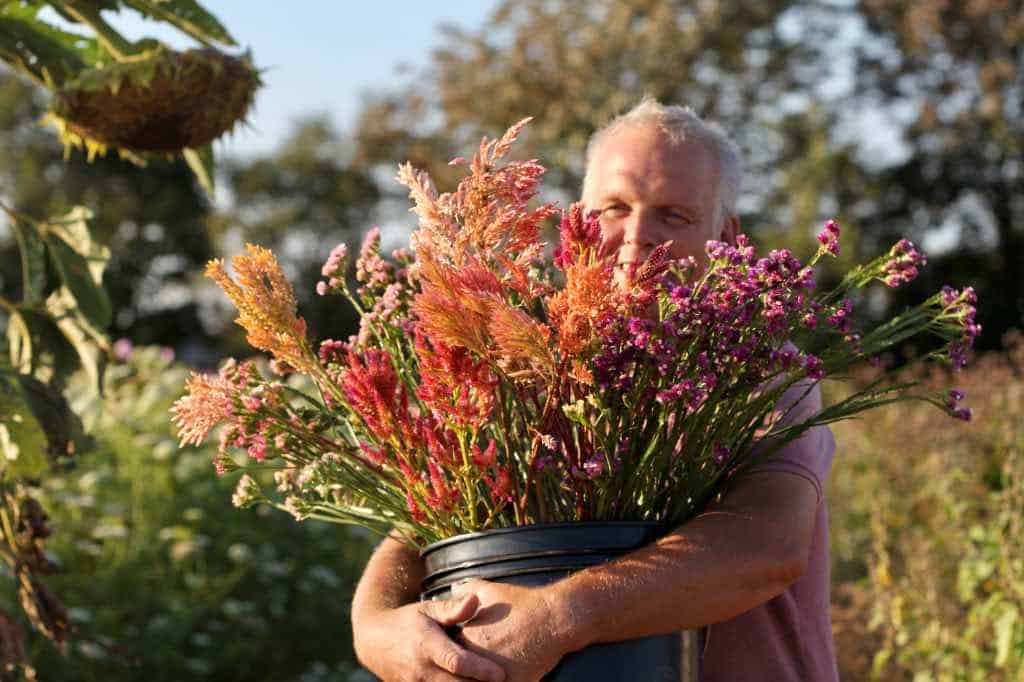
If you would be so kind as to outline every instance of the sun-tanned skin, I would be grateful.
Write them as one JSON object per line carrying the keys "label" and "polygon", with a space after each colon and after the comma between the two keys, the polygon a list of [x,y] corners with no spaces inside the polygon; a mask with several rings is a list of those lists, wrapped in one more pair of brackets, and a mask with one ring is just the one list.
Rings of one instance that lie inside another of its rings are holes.
{"label": "sun-tanned skin", "polygon": [[[415,604],[423,569],[417,553],[393,539],[385,540],[371,559],[357,588],[352,615],[358,660],[384,680],[505,680],[521,682],[540,680],[565,654],[593,643],[617,641],[699,627],[733,618],[781,593],[804,573],[808,557],[819,499],[816,489],[806,478],[783,471],[763,471],[741,476],[716,505],[652,544],[610,563],[586,569],[549,586],[528,588],[475,580],[455,586],[456,600],[446,604]],[[623,265],[642,259],[659,243],[672,239],[672,256],[702,258],[707,239],[734,240],[739,225],[730,213],[714,224],[718,167],[715,156],[699,141],[684,141],[675,149],[667,138],[651,126],[627,126],[612,133],[594,151],[588,168],[592,181],[583,200],[588,210],[600,210],[603,237]],[[463,621],[476,613],[455,642],[444,636],[442,625]]]}

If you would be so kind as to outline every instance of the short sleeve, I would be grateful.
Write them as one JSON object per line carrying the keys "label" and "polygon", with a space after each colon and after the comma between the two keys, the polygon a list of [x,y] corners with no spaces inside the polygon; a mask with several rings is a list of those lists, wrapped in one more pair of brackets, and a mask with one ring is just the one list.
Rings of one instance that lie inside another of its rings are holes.
{"label": "short sleeve", "polygon": [[[751,471],[786,471],[803,477],[813,484],[818,494],[818,502],[822,500],[824,485],[831,467],[836,444],[831,430],[826,424],[812,427],[761,463],[754,465]],[[802,421],[820,410],[822,405],[821,393],[817,384],[809,385],[806,380],[794,384],[780,398],[775,410],[786,415],[778,424],[782,426]]]}

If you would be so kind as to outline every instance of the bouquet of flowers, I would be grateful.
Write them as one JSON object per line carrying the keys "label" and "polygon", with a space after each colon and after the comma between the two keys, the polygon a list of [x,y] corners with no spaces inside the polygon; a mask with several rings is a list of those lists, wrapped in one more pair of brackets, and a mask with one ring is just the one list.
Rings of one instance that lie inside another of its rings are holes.
{"label": "bouquet of flowers", "polygon": [[[905,239],[877,259],[851,270],[831,292],[818,291],[813,268],[821,257],[839,253],[839,227],[830,220],[819,235],[820,248],[806,265],[784,249],[759,257],[747,238],[706,244],[706,263],[669,260],[667,243],[630,267],[623,287],[615,278],[615,257],[602,248],[599,221],[576,204],[563,213],[551,204],[532,206],[544,168],[535,161],[503,161],[528,118],[496,140],[484,139],[472,160],[454,159],[469,170],[454,192],[439,194],[426,174],[401,165],[398,180],[408,187],[420,221],[410,246],[383,257],[378,229],[369,232],[355,262],[356,291],[347,285],[348,251],[344,244],[331,251],[316,291],[346,297],[361,315],[358,336],[312,344],[291,287],[271,252],[253,244],[232,260],[233,279],[218,260],[206,268],[237,307],[250,344],[272,356],[268,373],[252,362],[227,361],[215,375],[193,374],[172,411],[182,445],[199,444],[220,426],[216,471],[273,467],[276,491],[268,492],[248,472],[239,479],[235,504],[270,503],[295,515],[361,525],[382,534],[397,528],[411,544],[421,545],[471,531],[557,521],[628,520],[680,524],[701,511],[734,475],[763,460],[809,429],[897,400],[924,400],[960,419],[971,418],[961,392],[915,392],[915,383],[894,383],[887,372],[842,400],[798,418],[778,405],[787,390],[804,394],[823,379],[844,379],[850,369],[911,338],[931,337],[932,353],[960,368],[977,333],[974,290],[945,288],[922,303],[870,330],[853,329],[851,293],[876,281],[893,288],[914,278],[926,259]],[[542,223],[560,215],[560,242],[547,259]],[[819,351],[812,355],[789,343],[794,338]]]}

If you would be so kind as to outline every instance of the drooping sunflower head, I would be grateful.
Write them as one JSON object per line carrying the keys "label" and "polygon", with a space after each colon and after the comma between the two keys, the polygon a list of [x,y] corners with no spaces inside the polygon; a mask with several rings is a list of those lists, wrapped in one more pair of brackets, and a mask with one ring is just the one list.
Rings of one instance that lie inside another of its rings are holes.
{"label": "drooping sunflower head", "polygon": [[91,154],[113,148],[135,153],[171,153],[200,148],[244,121],[261,83],[260,72],[252,65],[249,53],[236,57],[212,48],[196,49],[180,52],[160,46],[129,62],[108,64],[86,70],[58,89],[49,117],[58,127],[66,145],[89,148]]}

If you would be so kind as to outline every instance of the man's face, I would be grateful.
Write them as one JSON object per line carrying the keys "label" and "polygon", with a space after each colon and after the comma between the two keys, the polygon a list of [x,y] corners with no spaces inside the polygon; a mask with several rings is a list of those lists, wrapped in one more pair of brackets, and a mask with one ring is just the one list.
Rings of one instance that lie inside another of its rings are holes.
{"label": "man's face", "polygon": [[672,239],[671,257],[676,258],[692,257],[699,263],[705,262],[704,245],[708,239],[734,239],[736,223],[732,215],[723,222],[725,230],[714,224],[718,165],[714,154],[699,141],[687,141],[674,145],[653,126],[624,127],[604,140],[594,151],[590,161],[588,194],[582,198],[587,211],[598,210],[606,248],[617,251],[616,279],[622,286],[630,263],[641,261],[659,244]]}

